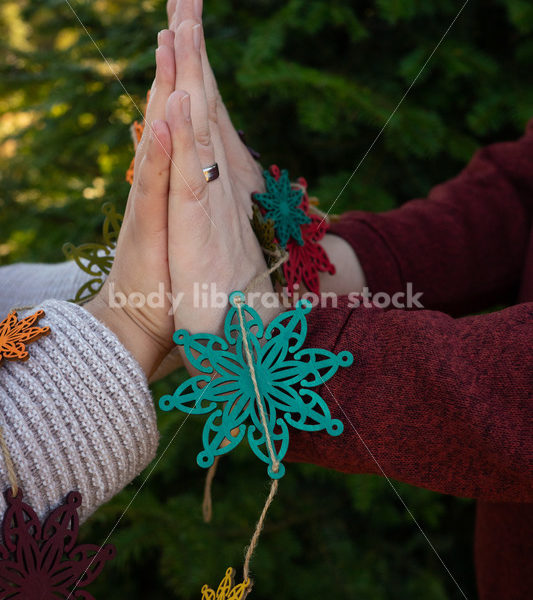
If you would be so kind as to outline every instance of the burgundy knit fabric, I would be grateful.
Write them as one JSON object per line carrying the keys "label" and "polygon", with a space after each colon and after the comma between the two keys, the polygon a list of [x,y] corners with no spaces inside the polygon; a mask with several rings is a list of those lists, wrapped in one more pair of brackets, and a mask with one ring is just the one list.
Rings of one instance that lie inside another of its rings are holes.
{"label": "burgundy knit fabric", "polygon": [[[524,599],[533,597],[533,419],[531,409],[533,382],[533,120],[520,141],[496,144],[479,151],[457,177],[432,189],[427,199],[413,200],[396,210],[380,214],[349,212],[331,229],[350,243],[361,261],[371,292],[401,292],[409,281],[422,295],[423,310],[383,310],[376,308],[350,308],[348,297],[340,298],[338,308],[315,308],[309,315],[308,347],[324,347],[336,352],[348,349],[354,353],[354,365],[342,369],[318,391],[327,402],[333,417],[344,421],[344,432],[339,438],[322,433],[291,432],[290,460],[309,462],[350,473],[378,473],[434,491],[478,499],[475,553],[480,600]],[[464,315],[492,307],[496,303],[516,304],[503,310],[477,316]]]}

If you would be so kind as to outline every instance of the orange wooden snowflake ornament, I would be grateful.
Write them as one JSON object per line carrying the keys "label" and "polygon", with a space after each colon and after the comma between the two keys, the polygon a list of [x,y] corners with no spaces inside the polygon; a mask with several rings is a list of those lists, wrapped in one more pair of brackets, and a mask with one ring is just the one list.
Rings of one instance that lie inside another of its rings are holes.
{"label": "orange wooden snowflake ornament", "polygon": [[[136,150],[139,143],[142,137],[143,132],[145,127],[144,122],[135,121],[132,126],[131,130],[134,143],[134,149]],[[135,155],[131,161],[130,165],[126,173],[126,181],[131,185],[133,184],[134,176]]]}
{"label": "orange wooden snowflake ornament", "polygon": [[13,311],[0,323],[0,364],[3,359],[25,361],[29,358],[29,354],[26,349],[26,345],[50,333],[50,328],[34,326],[36,322],[46,314],[42,309],[33,314],[18,321],[17,312]]}
{"label": "orange wooden snowflake ornament", "polygon": [[207,585],[202,586],[202,596],[201,600],[244,600],[250,591],[252,586],[251,579],[247,578],[241,583],[234,585],[235,572],[233,568],[229,567],[226,572],[225,576],[221,582],[216,592]]}

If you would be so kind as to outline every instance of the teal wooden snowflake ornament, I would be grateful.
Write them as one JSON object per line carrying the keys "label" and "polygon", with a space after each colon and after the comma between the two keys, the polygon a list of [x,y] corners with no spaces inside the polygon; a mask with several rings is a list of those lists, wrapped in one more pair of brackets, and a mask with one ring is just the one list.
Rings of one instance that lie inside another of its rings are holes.
{"label": "teal wooden snowflake ornament", "polygon": [[303,190],[292,186],[289,177],[287,170],[280,171],[278,167],[274,165],[268,170],[264,171],[266,193],[254,193],[253,198],[265,211],[264,220],[273,219],[277,238],[281,246],[285,248],[291,237],[300,245],[304,244],[301,231],[301,226],[310,223],[311,219],[302,208]]}
{"label": "teal wooden snowflake ornament", "polygon": [[[174,342],[184,348],[187,359],[200,374],[183,382],[173,394],[162,396],[158,404],[163,411],[177,409],[190,414],[209,414],[202,433],[203,449],[197,456],[198,465],[207,469],[213,464],[215,457],[231,452],[246,436],[252,451],[267,464],[270,477],[277,479],[283,476],[285,468],[281,462],[287,451],[289,443],[289,426],[305,431],[326,431],[333,436],[339,436],[343,430],[342,421],[332,418],[327,404],[312,388],[329,380],[341,366],[350,366],[354,360],[352,354],[346,350],[336,354],[320,348],[302,348],[307,335],[306,315],[311,309],[311,303],[305,299],[298,302],[295,308],[276,317],[265,329],[258,313],[244,302],[243,292],[233,292],[230,296],[231,307],[225,319],[224,338],[211,334],[191,334],[185,330],[178,330],[174,335]],[[246,355],[242,330],[246,336],[269,434],[279,466],[275,473],[268,450],[266,437]],[[244,322],[239,322],[238,303]]]}

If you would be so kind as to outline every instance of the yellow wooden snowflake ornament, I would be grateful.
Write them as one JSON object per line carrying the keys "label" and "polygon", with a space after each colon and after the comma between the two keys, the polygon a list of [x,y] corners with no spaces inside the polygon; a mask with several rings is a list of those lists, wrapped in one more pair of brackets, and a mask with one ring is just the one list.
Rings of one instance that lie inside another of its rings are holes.
{"label": "yellow wooden snowflake ornament", "polygon": [[3,359],[8,360],[17,360],[24,361],[29,358],[29,354],[26,349],[26,345],[49,333],[51,328],[47,327],[42,328],[34,325],[38,319],[42,318],[45,314],[42,309],[33,314],[18,321],[17,312],[13,311],[0,323],[0,364]]}
{"label": "yellow wooden snowflake ornament", "polygon": [[226,572],[225,576],[221,582],[216,592],[207,585],[202,586],[202,596],[201,600],[244,600],[250,591],[252,586],[251,580],[248,577],[244,582],[234,585],[235,570],[233,568],[229,567]]}

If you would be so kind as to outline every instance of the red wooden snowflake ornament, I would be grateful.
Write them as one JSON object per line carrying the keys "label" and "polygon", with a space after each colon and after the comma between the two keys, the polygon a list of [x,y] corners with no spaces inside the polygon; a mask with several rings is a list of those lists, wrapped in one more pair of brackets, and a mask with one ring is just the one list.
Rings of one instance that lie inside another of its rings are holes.
{"label": "red wooden snowflake ornament", "polygon": [[[299,245],[295,239],[290,237],[285,247],[289,254],[289,259],[282,266],[284,276],[286,281],[287,293],[291,296],[295,290],[295,286],[303,283],[309,291],[318,295],[320,290],[319,272],[327,272],[335,275],[335,266],[331,263],[325,250],[319,243],[325,235],[329,227],[328,221],[311,208],[312,202],[308,195],[306,178],[301,177],[291,184],[292,189],[298,189],[302,191],[302,199],[299,208],[310,218],[312,222],[300,226],[303,241],[303,245]],[[273,178],[278,182],[283,173],[277,165],[270,165],[269,171]],[[263,216],[267,211],[259,204]],[[255,199],[261,197],[256,193],[252,195]]]}
{"label": "red wooden snowflake ornament", "polygon": [[304,283],[308,290],[315,294],[319,294],[320,289],[319,272],[328,272],[333,275],[336,271],[323,247],[318,243],[324,236],[329,228],[327,224],[319,215],[310,215],[311,223],[301,228],[304,245],[300,246],[291,239],[286,246],[290,257],[283,265],[283,271],[287,284],[287,292],[292,296],[296,284]]}
{"label": "red wooden snowflake ornament", "polygon": [[77,492],[70,492],[67,496],[64,504],[52,511],[42,525],[33,509],[22,501],[23,495],[21,489],[14,497],[10,488],[4,493],[8,507],[4,515],[2,526],[2,534],[3,542],[0,546],[0,600],[56,600],[60,599],[95,600],[90,593],[82,589],[94,581],[101,572],[106,562],[113,558],[116,553],[115,547],[109,543],[102,547],[91,544],[76,545],[79,528],[79,519],[77,510],[81,504],[81,495]]}
{"label": "red wooden snowflake ornament", "polygon": [[295,184],[303,190],[303,195],[301,207],[311,219],[311,223],[302,225],[301,229],[304,245],[300,246],[291,239],[288,243],[286,249],[289,254],[289,260],[282,266],[287,285],[287,291],[289,295],[293,295],[295,286],[303,282],[309,291],[318,295],[320,290],[319,272],[327,272],[333,275],[336,271],[335,266],[331,263],[325,250],[319,243],[328,231],[329,225],[324,218],[310,211],[311,202],[307,190],[308,185],[305,178],[300,177]]}

